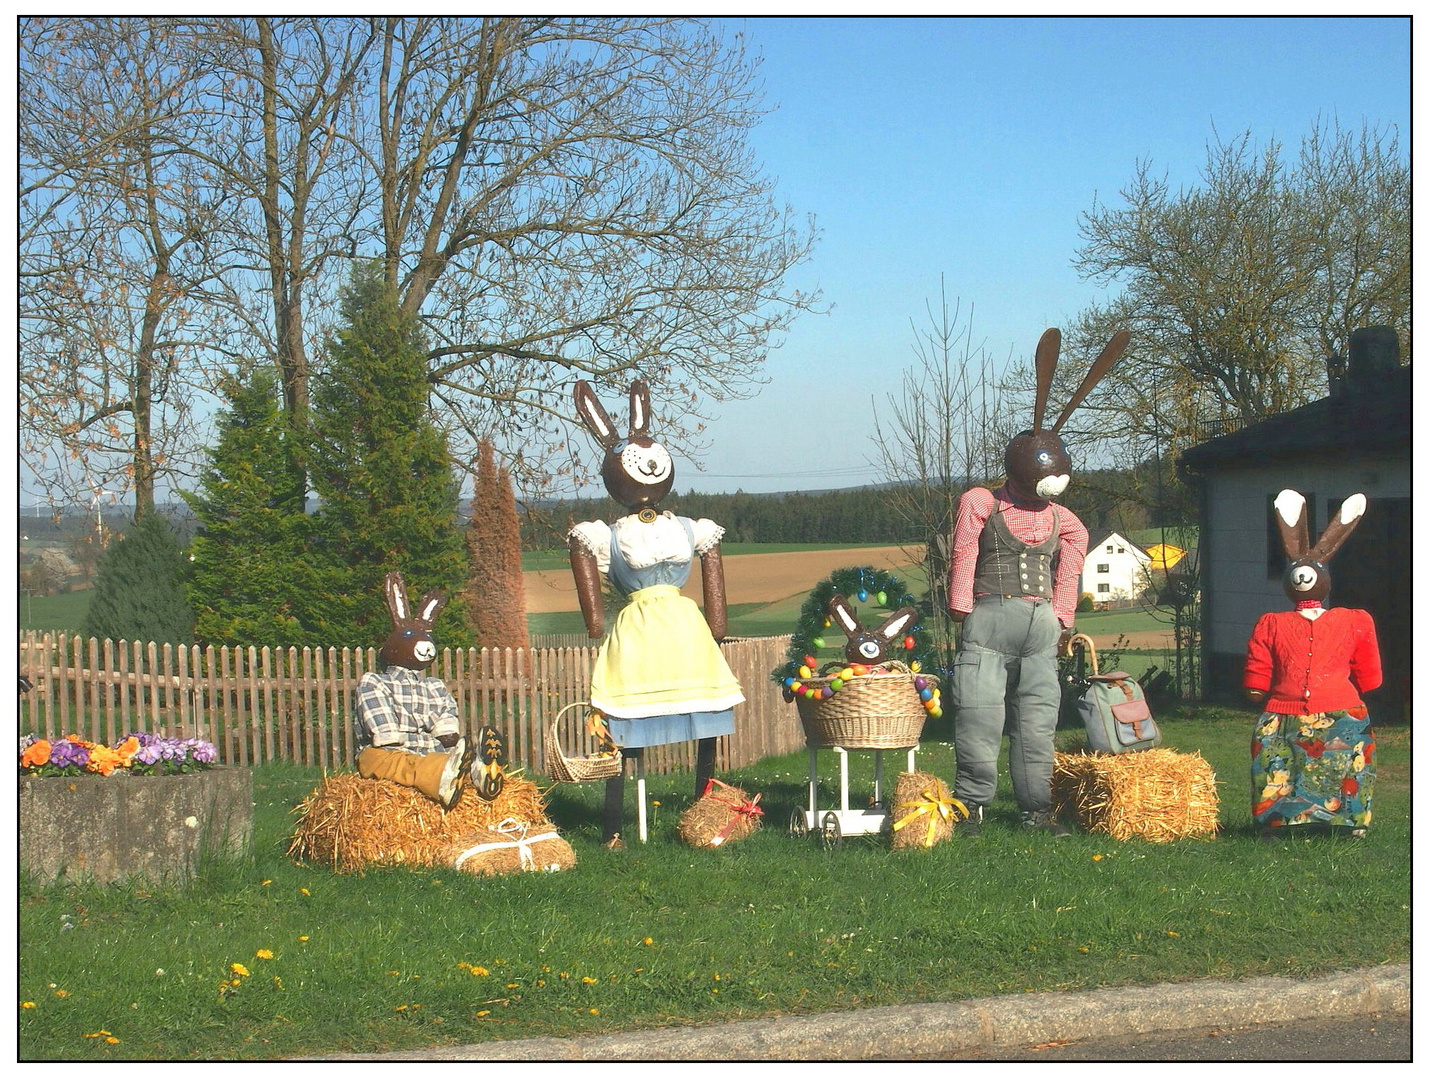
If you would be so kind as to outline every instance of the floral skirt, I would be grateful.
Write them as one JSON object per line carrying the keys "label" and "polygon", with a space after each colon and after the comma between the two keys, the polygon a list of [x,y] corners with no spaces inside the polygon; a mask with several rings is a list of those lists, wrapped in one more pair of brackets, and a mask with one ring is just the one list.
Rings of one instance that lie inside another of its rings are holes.
{"label": "floral skirt", "polygon": [[1370,825],[1374,776],[1374,740],[1369,719],[1343,711],[1297,715],[1264,712],[1259,718],[1251,745],[1251,796],[1253,817],[1259,826],[1272,827],[1312,824],[1358,827]]}

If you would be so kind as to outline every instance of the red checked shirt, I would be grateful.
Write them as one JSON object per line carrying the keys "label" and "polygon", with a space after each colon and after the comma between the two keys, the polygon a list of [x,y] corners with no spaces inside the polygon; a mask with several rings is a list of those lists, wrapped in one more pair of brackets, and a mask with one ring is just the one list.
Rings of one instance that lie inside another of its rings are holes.
{"label": "red checked shirt", "polygon": [[1368,611],[1349,608],[1329,608],[1313,621],[1292,610],[1263,614],[1249,639],[1243,684],[1248,689],[1266,691],[1265,712],[1299,715],[1364,707],[1360,695],[1382,685],[1382,670],[1374,623]]}
{"label": "red checked shirt", "polygon": [[[974,598],[973,589],[980,534],[996,507],[1003,508],[1005,521],[1012,535],[1025,543],[1036,545],[1047,539],[1053,529],[1054,519],[1053,504],[1048,502],[1036,509],[1008,500],[1006,489],[1001,486],[996,492],[980,487],[967,489],[960,498],[955,519],[949,592],[949,606],[952,611],[966,614],[972,611]],[[1088,542],[1088,532],[1077,516],[1065,506],[1057,505],[1060,544],[1053,587],[1052,607],[1061,625],[1069,629],[1074,624],[1078,582]]]}

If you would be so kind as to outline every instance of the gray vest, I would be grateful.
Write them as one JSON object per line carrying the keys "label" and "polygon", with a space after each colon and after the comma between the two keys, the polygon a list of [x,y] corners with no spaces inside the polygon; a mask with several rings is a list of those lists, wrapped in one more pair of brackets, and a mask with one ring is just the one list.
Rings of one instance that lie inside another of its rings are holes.
{"label": "gray vest", "polygon": [[1054,517],[1052,529],[1048,537],[1039,545],[1030,545],[1014,537],[1008,529],[1002,508],[997,506],[986,522],[979,539],[979,551],[973,586],[974,593],[1013,596],[1035,596],[1050,600],[1053,596],[1053,565],[1060,547],[1058,506],[1051,503]]}

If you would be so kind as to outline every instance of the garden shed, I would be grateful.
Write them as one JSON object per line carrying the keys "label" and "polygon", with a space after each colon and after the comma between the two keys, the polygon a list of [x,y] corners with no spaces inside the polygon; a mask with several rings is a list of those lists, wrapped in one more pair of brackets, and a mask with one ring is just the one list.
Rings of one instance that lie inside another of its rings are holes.
{"label": "garden shed", "polygon": [[1286,562],[1272,512],[1272,499],[1285,487],[1307,496],[1310,531],[1314,540],[1347,495],[1362,491],[1369,501],[1365,518],[1333,562],[1330,605],[1366,608],[1375,619],[1384,667],[1384,686],[1366,699],[1374,719],[1408,721],[1411,677],[1411,584],[1414,562],[1411,552],[1411,368],[1400,364],[1398,337],[1391,327],[1368,327],[1352,332],[1347,363],[1330,360],[1330,393],[1325,398],[1192,447],[1181,455],[1179,471],[1200,490],[1200,546],[1203,686],[1209,698],[1239,699],[1247,640],[1259,615],[1288,607],[1281,583]]}

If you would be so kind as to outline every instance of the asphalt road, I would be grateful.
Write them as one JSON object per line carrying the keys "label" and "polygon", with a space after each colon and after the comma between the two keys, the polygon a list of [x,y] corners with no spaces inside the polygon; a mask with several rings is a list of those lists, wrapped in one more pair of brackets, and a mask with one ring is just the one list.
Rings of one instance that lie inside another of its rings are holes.
{"label": "asphalt road", "polygon": [[1211,1027],[1127,1038],[1056,1041],[1015,1050],[982,1051],[963,1049],[945,1057],[931,1055],[917,1060],[981,1061],[1325,1061],[1412,1061],[1411,1017],[1406,1014],[1358,1015],[1343,1019],[1273,1023],[1231,1029]]}

